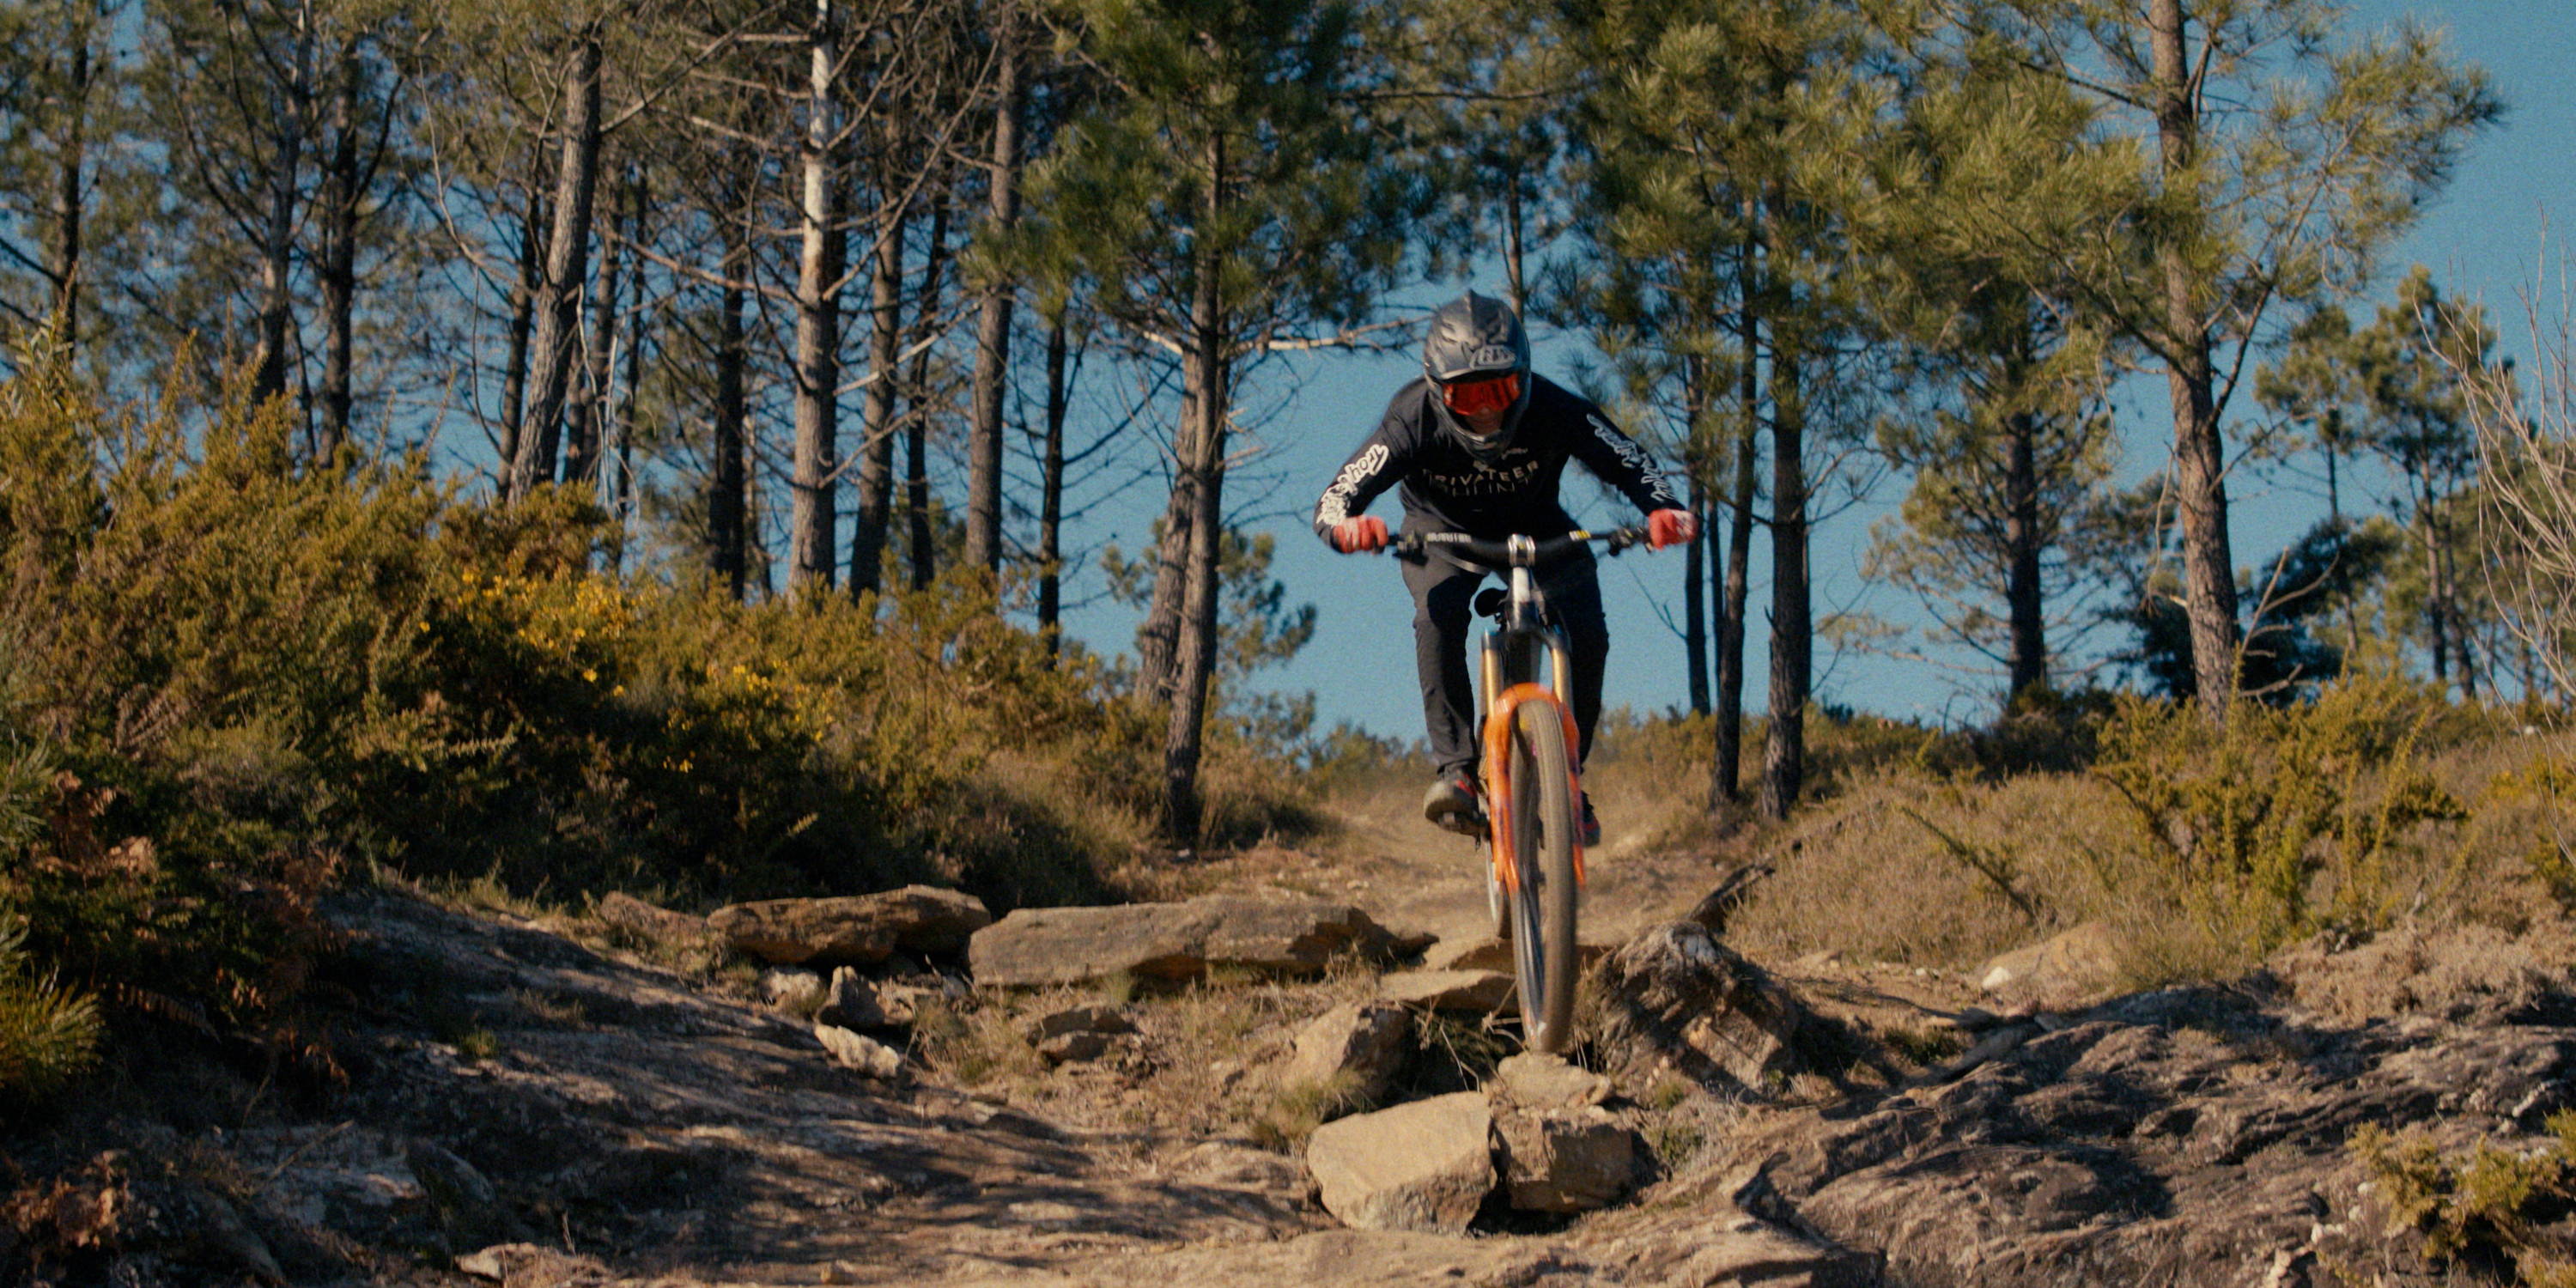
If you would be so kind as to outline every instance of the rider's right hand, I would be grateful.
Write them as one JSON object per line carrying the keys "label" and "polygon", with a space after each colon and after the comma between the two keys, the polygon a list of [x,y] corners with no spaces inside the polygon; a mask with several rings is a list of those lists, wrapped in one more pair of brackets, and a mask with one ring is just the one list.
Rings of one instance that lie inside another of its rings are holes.
{"label": "rider's right hand", "polygon": [[1386,547],[1389,539],[1388,530],[1383,520],[1373,516],[1363,516],[1345,520],[1335,525],[1331,532],[1331,541],[1335,549],[1343,553],[1374,552]]}

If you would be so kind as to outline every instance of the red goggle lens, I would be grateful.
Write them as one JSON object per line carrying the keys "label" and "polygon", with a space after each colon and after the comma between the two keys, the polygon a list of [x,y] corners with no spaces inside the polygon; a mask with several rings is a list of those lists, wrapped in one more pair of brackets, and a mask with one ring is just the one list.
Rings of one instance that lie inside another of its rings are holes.
{"label": "red goggle lens", "polygon": [[1508,373],[1500,376],[1458,381],[1441,386],[1444,402],[1452,412],[1463,415],[1483,415],[1508,409],[1521,394],[1521,381],[1518,375]]}

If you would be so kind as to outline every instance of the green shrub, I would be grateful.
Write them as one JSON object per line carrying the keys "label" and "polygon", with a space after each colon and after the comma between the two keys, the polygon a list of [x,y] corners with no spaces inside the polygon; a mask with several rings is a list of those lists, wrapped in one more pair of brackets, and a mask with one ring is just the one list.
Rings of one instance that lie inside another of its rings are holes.
{"label": "green shrub", "polygon": [[2516,1267],[2516,1281],[2531,1288],[2576,1288],[2576,1246],[2551,1226],[2576,1203],[2576,1113],[2561,1111],[2548,1120],[2551,1137],[2533,1149],[2516,1151],[2482,1140],[2461,1151],[2445,1152],[2421,1127],[2394,1134],[2373,1123],[2357,1130],[2347,1146],[2369,1172],[2387,1216],[2389,1235],[2419,1235],[2421,1255],[2437,1265],[2460,1261]]}
{"label": "green shrub", "polygon": [[2132,814],[2138,848],[2173,876],[2186,909],[2256,956],[2329,923],[2364,932],[2384,927],[2395,912],[2389,864],[2423,823],[2466,819],[2467,808],[2426,769],[2417,751],[2422,724],[2438,701],[2396,680],[2364,680],[2327,687],[2313,703],[2278,708],[2240,703],[2222,729],[2191,706],[2127,698],[2103,732],[2098,777],[2115,787]]}

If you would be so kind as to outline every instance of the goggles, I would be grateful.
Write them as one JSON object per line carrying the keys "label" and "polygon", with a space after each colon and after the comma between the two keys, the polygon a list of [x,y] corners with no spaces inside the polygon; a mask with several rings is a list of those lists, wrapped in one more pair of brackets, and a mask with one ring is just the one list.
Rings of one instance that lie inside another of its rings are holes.
{"label": "goggles", "polygon": [[1442,384],[1440,388],[1444,402],[1453,413],[1470,416],[1490,414],[1507,410],[1520,397],[1522,382],[1518,373],[1505,373],[1495,376],[1474,377]]}

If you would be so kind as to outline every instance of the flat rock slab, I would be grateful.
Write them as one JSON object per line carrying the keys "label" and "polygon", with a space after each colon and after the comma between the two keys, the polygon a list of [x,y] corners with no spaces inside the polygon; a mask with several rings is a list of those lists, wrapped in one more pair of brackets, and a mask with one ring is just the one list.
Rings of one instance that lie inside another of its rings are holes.
{"label": "flat rock slab", "polygon": [[956,891],[915,885],[868,895],[810,899],[771,900],[726,906],[709,915],[708,922],[732,949],[771,964],[819,967],[884,963],[899,948],[918,952],[953,953],[967,946],[970,937],[993,922],[981,900]]}
{"label": "flat rock slab", "polygon": [[1483,1094],[1464,1091],[1339,1120],[1318,1128],[1307,1144],[1306,1161],[1326,1210],[1353,1228],[1461,1234],[1497,1181],[1493,1163],[1493,1117]]}
{"label": "flat rock slab", "polygon": [[[1424,950],[1420,966],[1427,970],[1483,970],[1510,973],[1514,968],[1511,943],[1506,939],[1471,937],[1439,940]],[[1598,944],[1577,944],[1577,965],[1587,968],[1610,951],[1610,946]]]}
{"label": "flat rock slab", "polygon": [[1393,973],[1380,979],[1380,995],[1383,1000],[1436,1010],[1492,1013],[1505,1010],[1511,1001],[1514,984],[1510,974],[1484,970],[1429,970]]}
{"label": "flat rock slab", "polygon": [[1382,957],[1393,948],[1392,936],[1354,906],[1316,901],[1214,897],[1175,903],[1018,910],[971,936],[969,965],[979,986],[1034,987],[1080,983],[1122,975],[1149,980],[1188,981],[1216,966],[1292,975],[1318,975],[1336,955],[1349,952]]}

